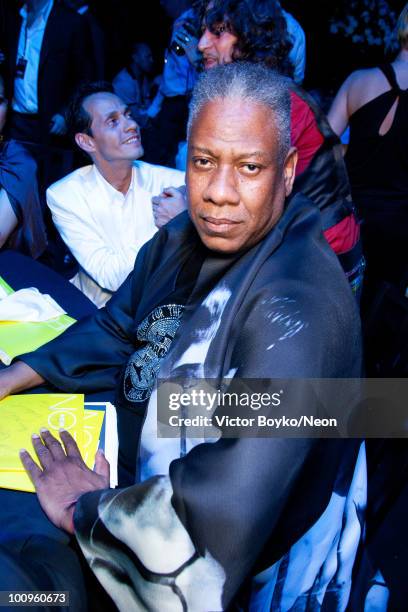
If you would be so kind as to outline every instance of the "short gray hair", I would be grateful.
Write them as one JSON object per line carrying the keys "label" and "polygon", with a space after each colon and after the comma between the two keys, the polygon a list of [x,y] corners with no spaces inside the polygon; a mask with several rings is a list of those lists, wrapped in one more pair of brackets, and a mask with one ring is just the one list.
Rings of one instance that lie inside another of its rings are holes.
{"label": "short gray hair", "polygon": [[282,76],[275,71],[261,64],[238,61],[208,69],[202,74],[195,86],[190,104],[187,128],[188,139],[190,137],[192,126],[203,107],[208,103],[220,98],[234,98],[263,104],[271,109],[278,136],[278,150],[279,160],[282,164],[290,148],[290,80]]}

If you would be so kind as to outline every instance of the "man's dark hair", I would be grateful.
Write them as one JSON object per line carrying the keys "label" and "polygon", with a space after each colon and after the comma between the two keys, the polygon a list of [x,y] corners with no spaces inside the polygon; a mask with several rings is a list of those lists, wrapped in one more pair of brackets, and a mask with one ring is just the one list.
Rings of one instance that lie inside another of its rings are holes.
{"label": "man's dark hair", "polygon": [[84,133],[92,136],[91,126],[92,118],[84,107],[84,100],[91,95],[105,92],[114,93],[114,91],[111,83],[103,81],[98,81],[94,82],[81,84],[69,101],[65,115],[68,132],[73,139],[77,133]]}
{"label": "man's dark hair", "polygon": [[199,10],[202,22],[210,31],[217,33],[217,27],[221,24],[225,25],[229,31],[238,38],[234,51],[233,60],[239,59],[258,63],[262,63],[286,76],[293,77],[294,68],[288,56],[293,46],[287,28],[286,21],[279,2],[275,0],[213,0],[208,10],[209,0],[201,0]]}

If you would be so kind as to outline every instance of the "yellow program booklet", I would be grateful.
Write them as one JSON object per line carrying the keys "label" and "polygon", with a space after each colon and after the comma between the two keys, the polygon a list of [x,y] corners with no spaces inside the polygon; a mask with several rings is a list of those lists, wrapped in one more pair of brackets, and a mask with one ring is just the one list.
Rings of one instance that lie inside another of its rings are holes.
{"label": "yellow program booklet", "polygon": [[26,491],[34,491],[34,487],[26,473],[19,457],[19,449],[25,448],[35,456],[31,440],[32,433],[38,433],[40,429],[44,427],[48,429],[59,439],[58,430],[63,428],[70,432],[76,441],[87,465],[92,469],[96,451],[98,446],[101,429],[104,418],[104,411],[84,410],[84,396],[80,394],[33,394],[10,396],[0,401],[0,487]]}
{"label": "yellow program booklet", "polygon": [[14,357],[36,350],[39,347],[54,339],[74,323],[75,319],[65,314],[55,318],[40,322],[18,322],[0,321],[0,359],[5,365],[9,365]]}

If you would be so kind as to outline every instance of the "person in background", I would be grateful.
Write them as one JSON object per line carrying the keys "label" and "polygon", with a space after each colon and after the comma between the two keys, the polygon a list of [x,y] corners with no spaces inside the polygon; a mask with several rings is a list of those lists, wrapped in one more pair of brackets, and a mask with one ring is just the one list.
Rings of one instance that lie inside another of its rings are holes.
{"label": "person in background", "polygon": [[397,30],[400,49],[394,61],[374,68],[355,71],[348,77],[338,91],[328,114],[329,121],[334,131],[340,136],[350,127],[349,143],[345,157],[353,198],[363,221],[362,232],[364,251],[367,258],[367,271],[364,301],[370,306],[381,281],[388,281],[405,292],[408,281],[407,237],[408,233],[408,76],[408,5],[406,4],[398,19]]}
{"label": "person in background", "polygon": [[0,75],[0,248],[11,248],[36,258],[42,255],[46,248],[47,240],[42,211],[38,193],[36,170],[36,164],[26,149],[20,144],[11,140],[7,141],[3,139],[2,132],[6,121],[7,107],[3,80]]}
{"label": "person in background", "polygon": [[71,94],[82,81],[94,78],[95,70],[90,36],[86,21],[83,17],[56,0],[27,0],[19,12],[9,6],[3,26],[2,45],[6,58],[4,66],[6,93],[9,103],[9,112],[6,127],[8,137],[30,144],[30,150],[35,157],[39,167],[40,183],[42,190],[72,164],[72,154],[68,151],[64,153],[65,144],[62,138],[66,131],[64,116],[65,107]]}
{"label": "person in background", "polygon": [[48,188],[46,196],[53,220],[62,238],[80,265],[80,269],[71,282],[101,308],[123,282],[133,267],[136,255],[143,244],[151,238],[157,230],[153,218],[151,198],[169,184],[184,185],[184,173],[179,171],[138,161],[143,154],[139,128],[132,116],[130,108],[115,94],[109,84],[97,82],[81,86],[72,99],[68,108],[67,119],[70,131],[80,149],[89,155],[93,163],[74,171]]}
{"label": "person in background", "polygon": [[116,95],[131,109],[132,115],[142,129],[149,117],[149,107],[151,103],[151,77],[153,66],[153,57],[150,45],[140,42],[134,45],[130,57],[128,65],[119,72],[112,81],[113,89]]}
{"label": "person in background", "polygon": [[[107,78],[107,59],[108,52],[106,35],[95,11],[95,2],[84,0],[64,0],[65,4],[75,10],[78,14],[83,16],[88,25],[89,30],[91,34],[92,44],[95,64],[94,75],[94,79],[102,80]],[[104,10],[109,10],[106,6]]]}
{"label": "person in background", "polygon": [[199,56],[197,51],[198,29],[197,16],[190,0],[161,0],[161,4],[169,17],[174,20],[170,42],[166,55],[160,88],[150,111],[151,120],[150,124],[144,133],[145,153],[144,159],[149,162],[167,165],[175,167],[179,143],[185,140],[185,133],[188,110],[189,97],[197,77],[197,71]]}
{"label": "person in background", "polygon": [[[349,142],[345,157],[354,201],[362,218],[362,237],[367,266],[362,297],[362,315],[365,331],[366,375],[374,377],[406,377],[407,366],[404,340],[407,336],[407,309],[408,257],[407,253],[408,219],[408,6],[406,3],[397,21],[396,28],[400,49],[394,60],[373,68],[357,70],[348,76],[336,95],[328,114],[329,121],[334,131],[341,136],[349,126]],[[408,530],[405,521],[408,495],[408,456],[406,439],[373,439],[367,441],[367,455],[369,470],[367,543],[355,584],[366,582],[369,602],[366,608],[360,589],[353,593],[350,609],[393,610],[404,610],[408,608],[408,592],[406,576]],[[392,298],[388,301],[388,291]]]}
{"label": "person in background", "polygon": [[[292,81],[291,88],[291,142],[298,150],[298,161],[294,192],[300,191],[309,197],[321,211],[323,226],[327,240],[337,254],[354,293],[359,297],[361,289],[364,265],[361,247],[359,227],[351,200],[347,174],[341,154],[341,146],[323,114],[310,96]],[[274,0],[255,0],[250,3],[245,0],[203,0],[199,9],[202,21],[202,35],[198,43],[205,69],[211,69],[218,65],[243,60],[264,64],[289,77],[293,76],[294,69],[289,56],[292,45],[279,3]],[[161,226],[182,210],[185,205],[181,196],[177,191],[168,188],[152,200],[156,224]]]}
{"label": "person in background", "polygon": [[299,22],[289,13],[282,8],[282,13],[285,19],[288,34],[292,44],[292,48],[289,53],[289,58],[293,66],[293,78],[296,84],[301,85],[304,79],[306,67],[306,39],[304,31]]}

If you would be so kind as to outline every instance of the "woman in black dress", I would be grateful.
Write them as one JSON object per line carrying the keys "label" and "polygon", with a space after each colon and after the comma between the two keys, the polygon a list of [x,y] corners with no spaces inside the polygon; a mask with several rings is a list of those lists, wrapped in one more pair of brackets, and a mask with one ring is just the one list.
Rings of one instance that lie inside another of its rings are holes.
{"label": "woman in black dress", "polygon": [[346,80],[337,94],[328,115],[329,121],[335,132],[340,136],[350,125],[350,141],[345,158],[351,184],[353,199],[357,205],[363,222],[362,229],[363,244],[367,260],[367,278],[369,294],[373,293],[379,281],[388,281],[400,287],[407,281],[408,265],[407,243],[408,229],[408,17],[408,3],[400,15],[397,26],[400,50],[394,61],[371,69],[354,71]]}

